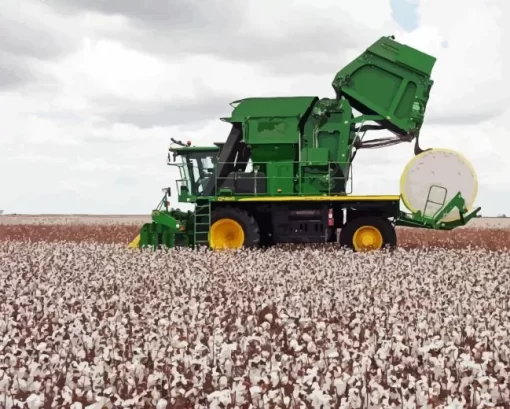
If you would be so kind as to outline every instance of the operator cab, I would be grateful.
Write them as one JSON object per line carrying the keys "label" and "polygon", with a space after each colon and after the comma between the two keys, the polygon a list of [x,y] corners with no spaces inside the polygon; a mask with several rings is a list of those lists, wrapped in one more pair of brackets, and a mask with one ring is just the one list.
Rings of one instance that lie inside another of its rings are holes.
{"label": "operator cab", "polygon": [[206,186],[212,178],[214,178],[218,155],[219,150],[219,146],[209,147],[192,147],[191,144],[185,145],[173,140],[179,147],[170,146],[168,157],[168,165],[177,166],[180,173],[180,178],[177,182],[177,190],[180,196],[193,196],[198,197],[202,196]]}

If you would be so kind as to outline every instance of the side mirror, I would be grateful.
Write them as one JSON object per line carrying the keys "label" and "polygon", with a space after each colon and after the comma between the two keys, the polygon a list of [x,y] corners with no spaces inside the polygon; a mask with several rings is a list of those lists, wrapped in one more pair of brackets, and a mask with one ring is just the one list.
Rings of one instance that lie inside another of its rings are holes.
{"label": "side mirror", "polygon": [[168,196],[171,196],[171,188],[169,187],[164,188],[162,189],[163,193],[164,193]]}

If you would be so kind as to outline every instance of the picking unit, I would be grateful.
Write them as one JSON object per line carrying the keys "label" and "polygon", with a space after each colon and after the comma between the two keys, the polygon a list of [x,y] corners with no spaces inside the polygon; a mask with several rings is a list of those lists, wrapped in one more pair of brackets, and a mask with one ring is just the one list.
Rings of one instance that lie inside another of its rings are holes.
{"label": "picking unit", "polygon": [[[431,71],[437,59],[418,50],[399,43],[392,37],[382,37],[357,58],[338,72],[333,81],[335,98],[319,98],[315,96],[248,98],[231,103],[233,110],[230,117],[221,119],[231,125],[231,130],[225,142],[205,147],[192,146],[173,139],[168,155],[168,164],[179,168],[180,178],[176,182],[178,202],[196,205],[193,212],[169,209],[167,201],[172,189],[166,187],[164,199],[152,214],[152,222],[144,225],[130,247],[187,246],[207,246],[214,249],[250,247],[283,243],[324,243],[337,241],[337,230],[340,244],[358,251],[395,247],[397,243],[395,225],[448,230],[464,224],[477,215],[479,208],[469,212],[477,189],[466,192],[449,181],[429,183],[423,190],[392,195],[362,196],[349,194],[352,186],[351,166],[358,150],[390,146],[402,142],[415,142],[415,171],[431,165],[438,155],[443,158],[442,166],[453,156],[459,163],[460,156],[440,150],[422,150],[419,146],[419,136],[432,86]],[[394,136],[365,140],[366,132],[389,130]],[[408,207],[411,201],[414,208],[411,214],[400,211],[401,198]],[[474,172],[469,178],[467,185],[476,184]]]}

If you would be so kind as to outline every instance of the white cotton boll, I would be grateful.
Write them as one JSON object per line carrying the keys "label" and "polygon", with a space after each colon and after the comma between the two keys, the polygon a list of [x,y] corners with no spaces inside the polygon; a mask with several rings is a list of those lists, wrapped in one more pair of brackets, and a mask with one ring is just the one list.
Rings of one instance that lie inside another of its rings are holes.
{"label": "white cotton boll", "polygon": [[338,396],[342,396],[345,392],[347,387],[347,383],[341,378],[336,378],[333,383],[335,387],[337,395]]}
{"label": "white cotton boll", "polygon": [[28,397],[26,401],[26,406],[27,404],[28,409],[40,409],[44,404],[44,399],[42,395],[38,395],[38,394],[33,393],[28,396]]}
{"label": "white cotton boll", "polygon": [[156,407],[156,409],[167,409],[168,403],[168,401],[166,399],[162,398],[158,400]]}
{"label": "white cotton boll", "polygon": [[225,376],[220,376],[219,381],[219,385],[220,389],[223,389],[227,387],[228,385],[228,378]]}
{"label": "white cotton boll", "polygon": [[[251,400],[252,407],[328,407],[332,408],[379,407],[401,407],[407,409],[429,406],[429,399],[442,401],[434,405],[448,407],[457,397],[460,407],[469,406],[462,394],[466,389],[482,407],[494,408],[498,401],[510,401],[507,366],[510,356],[507,323],[510,317],[505,289],[510,286],[510,255],[483,250],[401,249],[391,253],[352,253],[316,246],[230,252],[199,252],[185,248],[159,251],[126,252],[125,244],[16,242],[0,243],[0,277],[4,298],[4,315],[0,314],[0,396],[0,404],[13,409],[16,394],[56,397],[46,405],[55,409],[60,405],[81,409],[107,396],[106,408],[151,406],[166,409],[185,397],[196,408],[242,407]],[[435,232],[403,231],[404,237]],[[387,380],[397,391],[381,387]],[[205,396],[212,396],[213,400],[197,403]],[[73,399],[88,402],[79,407]],[[475,234],[468,227],[463,236]],[[447,390],[443,400],[440,390]],[[28,408],[26,401],[18,406]]]}
{"label": "white cotton boll", "polygon": [[292,340],[290,344],[291,348],[293,348],[295,352],[300,352],[303,348],[303,346],[298,344],[297,340]]}
{"label": "white cotton boll", "polygon": [[270,374],[270,382],[272,386],[273,387],[277,387],[280,382],[280,376],[278,371],[272,371]]}
{"label": "white cotton boll", "polygon": [[58,365],[60,362],[60,356],[57,354],[52,354],[50,357],[50,364],[54,366]]}
{"label": "white cotton boll", "polygon": [[37,393],[41,391],[42,387],[42,383],[39,381],[33,381],[29,383],[28,384],[27,391]]}
{"label": "white cotton boll", "polygon": [[158,402],[161,397],[161,392],[156,389],[152,389],[150,393],[150,395],[152,398],[152,402]]}
{"label": "white cotton boll", "polygon": [[249,392],[253,399],[259,397],[262,391],[262,389],[257,385],[255,385],[249,388]]}
{"label": "white cotton boll", "polygon": [[147,387],[150,389],[154,387],[158,381],[158,376],[154,374],[149,374],[148,379]]}
{"label": "white cotton boll", "polygon": [[357,389],[350,389],[349,391],[349,395],[348,399],[350,406],[354,409],[360,409],[361,407],[363,402]]}
{"label": "white cotton boll", "polygon": [[78,359],[83,360],[86,358],[86,352],[82,349],[80,350],[79,350],[77,355]]}
{"label": "white cotton boll", "polygon": [[230,391],[226,390],[224,391],[217,391],[212,393],[207,396],[208,401],[210,402],[210,406],[211,408],[216,407],[220,408],[220,404],[224,405],[228,405],[231,401]]}
{"label": "white cotton boll", "polygon": [[91,390],[87,390],[85,394],[86,398],[88,402],[92,402],[94,399],[94,394]]}
{"label": "white cotton boll", "polygon": [[268,331],[271,327],[271,324],[268,322],[266,321],[262,323],[261,326],[264,331]]}
{"label": "white cotton boll", "polygon": [[449,409],[464,409],[464,403],[460,401],[456,398],[454,398],[448,405],[446,408]]}
{"label": "white cotton boll", "polygon": [[3,393],[7,391],[10,383],[10,378],[6,372],[2,371],[0,371],[0,393]]}
{"label": "white cotton boll", "polygon": [[314,382],[312,386],[312,392],[308,396],[309,399],[313,407],[317,409],[329,409],[330,407],[331,397],[322,391],[318,383]]}
{"label": "white cotton boll", "polygon": [[37,351],[41,352],[46,350],[47,348],[47,344],[46,342],[42,342],[38,344],[35,348]]}

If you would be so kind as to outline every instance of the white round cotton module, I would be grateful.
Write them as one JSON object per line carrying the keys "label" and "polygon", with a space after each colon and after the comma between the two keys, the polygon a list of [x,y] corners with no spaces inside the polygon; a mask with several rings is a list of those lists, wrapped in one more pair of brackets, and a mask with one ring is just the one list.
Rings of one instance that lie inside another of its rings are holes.
{"label": "white round cotton module", "polygon": [[[463,195],[468,211],[472,208],[477,194],[478,186],[477,177],[473,167],[465,157],[454,151],[443,149],[431,149],[416,156],[407,164],[401,176],[400,187],[402,201],[410,211],[415,212],[419,211],[428,216],[432,216],[452,199],[459,192]],[[460,217],[458,209],[455,209],[441,220],[446,221],[458,220]]]}

